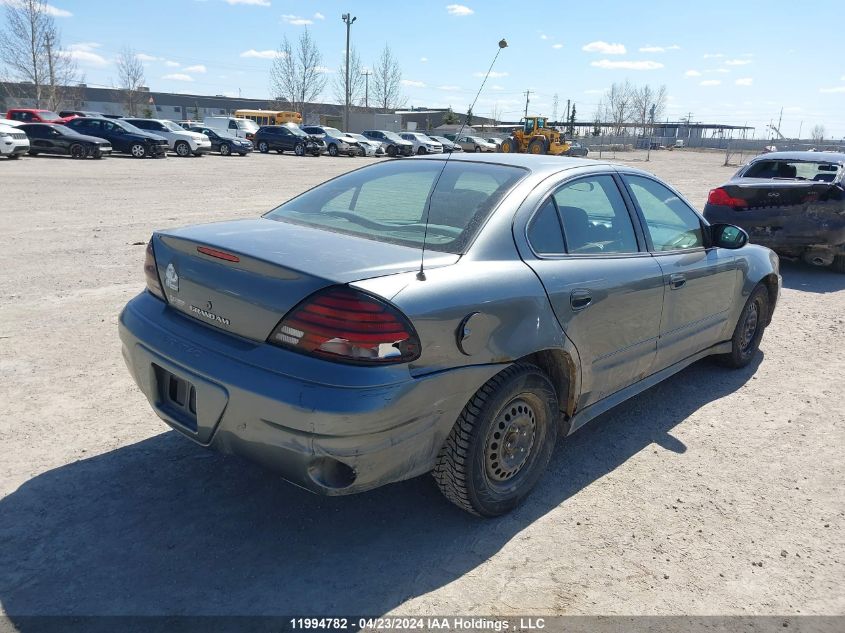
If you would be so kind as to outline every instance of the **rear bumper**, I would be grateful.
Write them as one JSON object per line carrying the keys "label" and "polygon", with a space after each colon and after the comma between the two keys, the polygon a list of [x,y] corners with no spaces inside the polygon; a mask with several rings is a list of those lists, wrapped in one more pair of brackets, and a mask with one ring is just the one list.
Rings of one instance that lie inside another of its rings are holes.
{"label": "rear bumper", "polygon": [[[201,445],[241,456],[279,471],[287,480],[314,492],[330,495],[350,494],[423,474],[433,468],[437,454],[464,405],[484,382],[503,368],[499,365],[468,367],[412,378],[404,366],[398,369],[339,366],[260,343],[245,341],[194,321],[166,307],[164,303],[144,292],[128,304],[120,316],[119,329],[124,358],[134,379],[158,415],[172,427]],[[162,376],[174,376],[196,387],[196,422],[186,423],[184,413],[169,404]]]}

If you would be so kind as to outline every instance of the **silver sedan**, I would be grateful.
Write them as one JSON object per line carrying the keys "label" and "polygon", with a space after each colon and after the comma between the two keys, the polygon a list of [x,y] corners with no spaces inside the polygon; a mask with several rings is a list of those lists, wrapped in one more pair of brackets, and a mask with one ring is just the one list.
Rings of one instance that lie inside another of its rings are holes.
{"label": "silver sedan", "polygon": [[709,225],[675,190],[650,174],[632,168],[578,159],[512,154],[458,155],[385,162],[347,173],[286,202],[260,218],[156,231],[149,242],[145,271],[147,288],[121,312],[119,331],[128,368],[154,410],[170,426],[203,446],[241,455],[281,471],[287,479],[317,493],[336,495],[363,491],[430,472],[446,497],[467,512],[490,517],[510,511],[533,489],[548,464],[557,438],[574,432],[590,420],[702,358],[715,354],[729,367],[744,367],[753,358],[779,298],[778,258],[767,248],[749,244],[744,231],[728,224]]}

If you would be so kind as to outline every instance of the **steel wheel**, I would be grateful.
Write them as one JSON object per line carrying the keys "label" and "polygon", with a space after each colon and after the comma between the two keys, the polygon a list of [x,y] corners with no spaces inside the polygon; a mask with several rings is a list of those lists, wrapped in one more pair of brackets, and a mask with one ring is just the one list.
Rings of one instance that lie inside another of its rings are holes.
{"label": "steel wheel", "polygon": [[521,398],[516,398],[504,408],[490,429],[485,449],[485,465],[488,478],[493,482],[505,482],[511,479],[520,471],[527,461],[534,444],[536,432],[536,414],[532,406]]}
{"label": "steel wheel", "polygon": [[227,156],[231,154],[231,146],[227,143],[223,143],[220,147],[220,154],[224,156]]}
{"label": "steel wheel", "polygon": [[756,335],[759,324],[759,317],[760,307],[757,302],[751,303],[745,316],[745,320],[742,331],[740,342],[740,349],[743,354],[747,353]]}
{"label": "steel wheel", "polygon": [[130,148],[130,152],[134,158],[144,158],[147,154],[145,146],[141,143],[134,143]]}
{"label": "steel wheel", "polygon": [[769,318],[769,295],[765,284],[760,284],[753,291],[745,304],[735,327],[731,341],[732,345],[731,352],[722,356],[721,360],[730,367],[740,368],[749,364],[756,353],[758,349]]}

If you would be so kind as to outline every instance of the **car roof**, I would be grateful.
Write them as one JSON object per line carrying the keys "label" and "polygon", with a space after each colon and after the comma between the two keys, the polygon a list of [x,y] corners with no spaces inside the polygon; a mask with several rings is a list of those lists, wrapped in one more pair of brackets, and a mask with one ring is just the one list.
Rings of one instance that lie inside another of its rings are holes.
{"label": "car roof", "polygon": [[[587,159],[570,157],[508,153],[471,153],[467,154],[453,154],[448,160],[452,161],[506,165],[524,168],[538,174],[545,173],[549,175],[567,169],[583,167],[611,166],[610,163]],[[438,155],[421,155],[411,160],[447,160]],[[639,170],[629,169],[633,172]],[[630,171],[626,166],[625,170]]]}
{"label": "car roof", "polygon": [[769,160],[774,159],[798,161],[827,162],[845,164],[845,153],[835,152],[813,151],[782,151],[778,152],[772,152],[759,155],[749,162],[755,162],[759,160]]}

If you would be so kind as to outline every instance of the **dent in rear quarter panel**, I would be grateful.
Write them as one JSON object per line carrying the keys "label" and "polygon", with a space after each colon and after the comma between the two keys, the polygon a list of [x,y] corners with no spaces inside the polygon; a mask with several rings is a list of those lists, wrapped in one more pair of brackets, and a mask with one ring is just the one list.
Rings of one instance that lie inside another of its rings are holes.
{"label": "dent in rear quarter panel", "polygon": [[[770,249],[759,245],[750,244],[737,251],[737,266],[740,277],[738,288],[738,295],[735,299],[731,314],[726,327],[729,326],[728,339],[732,334],[746,301],[756,286],[772,275],[779,277],[779,273],[772,261],[772,257],[778,258]],[[775,296],[775,301],[770,304],[770,318],[779,297]]]}

